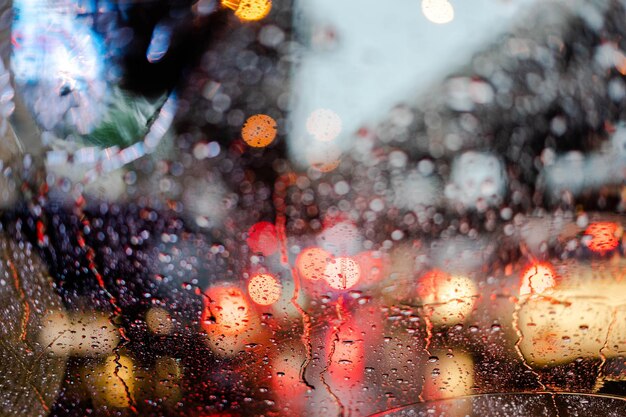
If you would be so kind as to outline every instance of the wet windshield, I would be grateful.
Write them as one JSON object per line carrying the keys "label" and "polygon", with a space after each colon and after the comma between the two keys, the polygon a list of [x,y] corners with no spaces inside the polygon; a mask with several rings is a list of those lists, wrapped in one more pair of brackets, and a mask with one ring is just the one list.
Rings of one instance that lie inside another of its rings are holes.
{"label": "wet windshield", "polygon": [[8,416],[415,416],[626,415],[626,291],[624,251],[626,144],[626,46],[625,3],[619,0],[540,1],[526,0],[401,0],[387,4],[371,1],[224,0],[128,1],[90,0],[17,0],[0,2],[0,355],[0,414]]}

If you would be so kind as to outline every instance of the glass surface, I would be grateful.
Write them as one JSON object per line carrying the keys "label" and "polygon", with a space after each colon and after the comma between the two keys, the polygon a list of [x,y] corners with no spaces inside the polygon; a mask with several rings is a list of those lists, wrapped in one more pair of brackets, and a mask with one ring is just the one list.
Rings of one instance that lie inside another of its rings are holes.
{"label": "glass surface", "polygon": [[400,0],[387,4],[371,0],[196,0],[0,0],[0,416],[414,416],[626,415],[626,270],[625,249],[626,171],[626,3],[620,0],[474,0]]}
{"label": "glass surface", "polygon": [[626,413],[624,398],[606,396],[556,393],[550,394],[519,394],[511,393],[509,394],[491,394],[436,401],[431,403],[421,403],[378,414],[378,416],[393,416],[397,417],[408,416],[481,416],[490,417],[514,415],[553,416],[573,415],[580,416],[595,416],[599,415],[614,416],[620,416]]}

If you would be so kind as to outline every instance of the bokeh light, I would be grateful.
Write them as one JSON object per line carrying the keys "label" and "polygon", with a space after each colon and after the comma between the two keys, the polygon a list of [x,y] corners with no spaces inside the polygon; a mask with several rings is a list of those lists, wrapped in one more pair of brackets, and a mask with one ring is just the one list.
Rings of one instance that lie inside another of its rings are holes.
{"label": "bokeh light", "polygon": [[318,280],[324,277],[327,267],[333,256],[326,251],[318,247],[312,247],[304,250],[299,254],[296,260],[296,267],[299,274],[306,279],[311,280]]}
{"label": "bokeh light", "polygon": [[248,293],[251,299],[257,304],[265,306],[273,304],[280,299],[282,291],[282,287],[277,278],[269,274],[258,274],[251,277],[248,283]]}
{"label": "bokeh light", "polygon": [[230,335],[236,335],[245,331],[249,325],[251,313],[250,308],[241,290],[236,287],[225,286],[210,288],[207,292],[207,296],[210,300],[204,311],[203,318],[204,325],[210,330],[215,330],[219,333]]}
{"label": "bokeh light", "polygon": [[105,364],[101,366],[96,374],[97,378],[96,385],[97,389],[96,400],[105,402],[109,406],[120,408],[126,408],[132,405],[133,400],[132,396],[135,384],[135,377],[133,369],[133,362],[129,357],[124,355],[119,356],[111,355],[106,358]]}
{"label": "bokeh light", "polygon": [[316,238],[317,244],[330,253],[337,256],[344,255],[352,255],[357,253],[362,246],[363,237],[362,233],[354,222],[337,219],[324,219],[324,224],[323,229]]}
{"label": "bokeh light", "polygon": [[311,113],[307,119],[306,126],[307,131],[317,140],[326,142],[334,140],[340,133],[342,128],[342,122],[340,116],[334,111],[327,109],[317,109]]}
{"label": "bokeh light", "polygon": [[553,287],[557,284],[555,279],[556,275],[553,267],[548,263],[544,262],[542,263],[536,263],[526,268],[521,275],[520,295],[540,294]]}
{"label": "bokeh light", "polygon": [[447,273],[438,269],[434,269],[429,271],[420,277],[418,281],[417,289],[417,293],[419,297],[423,300],[433,302],[439,301],[436,299],[437,295],[436,290],[438,287],[439,283],[450,279],[450,274]]}
{"label": "bokeh light", "polygon": [[227,334],[221,333],[216,329],[208,333],[207,344],[213,353],[220,357],[227,358],[232,357],[245,350],[247,344],[248,345],[261,342],[262,335],[259,328],[255,328],[249,327],[240,334]]}
{"label": "bokeh light", "polygon": [[247,243],[252,253],[260,253],[264,256],[269,256],[273,254],[278,250],[279,244],[277,233],[274,224],[266,221],[258,222],[251,226],[248,233]]}
{"label": "bokeh light", "polygon": [[431,322],[435,325],[450,325],[463,322],[472,311],[475,303],[475,297],[478,293],[475,283],[470,278],[460,275],[452,275],[442,271],[434,269],[421,276],[418,282],[417,292],[429,313]]}
{"label": "bokeh light", "polygon": [[454,9],[452,5],[446,0],[422,0],[421,8],[424,15],[428,20],[434,23],[439,24],[445,24],[451,22],[454,18]]}
{"label": "bokeh light", "polygon": [[172,27],[162,23],[157,25],[154,29],[150,43],[146,52],[146,57],[148,61],[152,63],[159,62],[166,54],[170,45],[172,33]]}
{"label": "bokeh light", "polygon": [[[392,31],[406,40],[413,26],[443,39],[463,29],[476,34],[458,0],[418,0],[410,13],[398,5],[363,7],[330,1],[305,4],[264,0],[200,0],[196,2],[98,2],[66,0],[18,0],[7,2],[6,27],[17,18],[6,44],[15,75],[0,69],[0,118],[16,146],[0,154],[0,177],[15,184],[15,192],[1,218],[0,293],[5,294],[5,375],[2,405],[15,407],[9,415],[131,415],[380,415],[395,412],[417,401],[430,412],[461,401],[472,415],[474,401],[487,392],[501,413],[507,398],[491,395],[515,391],[620,395],[626,393],[626,275],[622,223],[626,207],[626,186],[620,182],[626,166],[626,123],[621,112],[626,92],[626,58],[620,42],[626,35],[613,6],[593,13],[557,9],[558,30],[547,29],[539,18],[510,27],[512,10],[483,10],[485,33],[452,62],[438,62],[420,51],[422,69],[392,59],[404,55]],[[399,83],[392,90],[358,77],[358,63],[368,66],[367,77],[385,74],[415,91],[408,98]],[[92,140],[108,135],[100,126],[126,127],[138,123],[118,145]],[[388,36],[363,36],[350,30],[381,23]],[[319,58],[346,61],[349,73]],[[370,111],[353,111],[366,95]],[[511,413],[534,415],[517,402]],[[342,83],[362,87],[344,92],[334,87]],[[123,110],[137,107],[137,121]],[[375,90],[388,91],[386,102],[381,101]],[[407,78],[406,69],[426,76]]]}
{"label": "bokeh light", "polygon": [[242,20],[249,21],[253,21],[260,20],[267,16],[271,10],[272,4],[271,0],[223,0],[222,5],[235,11],[235,15]]}
{"label": "bokeh light", "polygon": [[206,332],[207,337],[206,342],[209,347],[218,357],[231,357],[242,351],[248,345],[261,342],[264,336],[257,311],[250,305],[247,297],[240,288],[223,284],[209,288],[206,292],[204,312],[202,318],[202,325]]}
{"label": "bokeh light", "polygon": [[241,131],[242,138],[248,146],[259,148],[265,147],[272,143],[276,136],[277,132],[277,125],[275,120],[270,116],[262,114],[258,114],[252,116],[247,119]]}
{"label": "bokeh light", "polygon": [[589,237],[587,244],[588,248],[593,251],[599,253],[603,253],[614,250],[619,245],[619,239],[623,233],[622,229],[618,224],[611,222],[596,222],[588,226],[584,234]]}
{"label": "bokeh light", "polygon": [[57,311],[48,313],[43,320],[38,340],[53,353],[57,355],[92,356],[104,355],[112,351],[119,342],[119,333],[106,314],[90,312],[70,314],[66,312]]}
{"label": "bokeh light", "polygon": [[[569,293],[556,290],[547,297],[541,295],[531,298],[519,309],[519,320],[518,324],[522,337],[519,343],[520,352],[533,367],[544,367],[576,360],[578,358],[599,358],[603,353],[604,343],[608,338],[609,328],[611,321],[611,309],[599,299],[588,299],[581,293],[582,297],[572,297]],[[591,293],[592,288],[587,285],[586,294]]]}
{"label": "bokeh light", "polygon": [[504,173],[504,167],[499,157],[495,154],[483,152],[468,151],[455,158],[452,164],[449,182],[445,187],[444,192],[450,203],[462,206],[467,209],[485,211],[487,207],[499,204],[503,197],[506,187],[506,177]]}
{"label": "bokeh light", "polygon": [[356,261],[348,257],[337,257],[329,261],[326,267],[324,277],[329,286],[335,289],[344,290],[351,288],[359,281],[361,273],[360,267]]}
{"label": "bokeh light", "polygon": [[53,354],[62,356],[69,355],[72,351],[74,343],[72,324],[68,312],[51,312],[46,315],[42,321],[42,327],[39,336],[39,342],[47,347]]}
{"label": "bokeh light", "polygon": [[156,334],[161,335],[167,335],[172,333],[174,329],[174,324],[170,315],[169,312],[164,309],[156,307],[153,307],[148,310],[145,317],[145,320],[149,330]]}

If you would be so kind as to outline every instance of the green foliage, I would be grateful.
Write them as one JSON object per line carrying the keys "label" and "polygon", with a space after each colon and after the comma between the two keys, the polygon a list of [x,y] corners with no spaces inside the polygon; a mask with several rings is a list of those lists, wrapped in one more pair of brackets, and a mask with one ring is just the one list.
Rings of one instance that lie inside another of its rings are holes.
{"label": "green foliage", "polygon": [[90,133],[81,137],[87,143],[103,147],[119,146],[123,148],[133,144],[143,139],[149,128],[150,124],[167,98],[164,95],[152,101],[140,96],[136,96],[117,90],[112,94],[112,99],[107,112],[99,126]]}

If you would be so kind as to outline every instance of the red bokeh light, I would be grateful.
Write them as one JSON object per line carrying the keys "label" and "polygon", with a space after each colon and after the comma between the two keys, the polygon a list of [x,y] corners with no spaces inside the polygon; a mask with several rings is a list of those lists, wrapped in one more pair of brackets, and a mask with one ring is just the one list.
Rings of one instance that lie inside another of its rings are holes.
{"label": "red bokeh light", "polygon": [[279,247],[279,243],[276,229],[273,223],[262,221],[252,225],[248,231],[247,243],[251,251],[255,253],[260,253],[264,256],[269,256],[275,253]]}
{"label": "red bokeh light", "polygon": [[618,224],[611,222],[596,222],[588,226],[584,234],[591,237],[587,244],[590,250],[600,253],[604,253],[615,249],[619,243],[619,238],[622,233],[622,229]]}
{"label": "red bokeh light", "polygon": [[450,279],[451,275],[438,269],[434,269],[427,272],[419,278],[417,288],[417,294],[421,299],[431,303],[439,301],[437,288],[439,287],[439,283]]}

